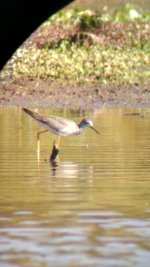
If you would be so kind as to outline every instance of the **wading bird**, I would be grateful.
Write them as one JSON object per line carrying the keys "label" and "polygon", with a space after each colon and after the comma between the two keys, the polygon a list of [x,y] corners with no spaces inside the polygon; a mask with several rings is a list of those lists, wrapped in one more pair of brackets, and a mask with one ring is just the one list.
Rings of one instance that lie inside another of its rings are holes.
{"label": "wading bird", "polygon": [[57,146],[56,144],[57,148],[59,146],[60,136],[77,135],[82,133],[85,128],[89,127],[94,130],[98,135],[99,133],[93,126],[93,122],[89,119],[85,118],[81,120],[79,124],[77,124],[72,120],[65,118],[57,116],[51,116],[53,115],[48,116],[46,115],[42,115],[38,113],[32,111],[25,108],[23,108],[23,111],[32,117],[38,124],[46,129],[46,130],[39,132],[38,131],[37,138],[39,142],[39,138],[40,134],[45,132],[49,131],[57,135],[58,135]]}

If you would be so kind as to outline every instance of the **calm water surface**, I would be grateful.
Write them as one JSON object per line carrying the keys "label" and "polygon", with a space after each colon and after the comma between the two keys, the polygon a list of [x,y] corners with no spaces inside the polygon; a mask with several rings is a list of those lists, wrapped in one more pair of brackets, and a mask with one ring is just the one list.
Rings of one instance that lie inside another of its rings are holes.
{"label": "calm water surface", "polygon": [[[36,133],[40,129],[33,120],[18,108],[12,107],[0,107],[0,267],[39,267],[60,266],[69,267],[88,266],[95,267],[99,266],[106,267],[149,267],[150,261],[150,110],[101,109],[86,114],[69,110],[47,110],[42,113],[61,115],[78,121],[85,115],[90,117],[101,134],[97,135],[88,128],[82,136],[65,137],[61,139],[61,150],[57,162],[52,164],[48,161],[51,149],[55,136],[49,133],[41,135],[41,149],[39,158],[37,154]],[[129,116],[124,114],[135,112],[144,113],[144,117],[140,116]]]}

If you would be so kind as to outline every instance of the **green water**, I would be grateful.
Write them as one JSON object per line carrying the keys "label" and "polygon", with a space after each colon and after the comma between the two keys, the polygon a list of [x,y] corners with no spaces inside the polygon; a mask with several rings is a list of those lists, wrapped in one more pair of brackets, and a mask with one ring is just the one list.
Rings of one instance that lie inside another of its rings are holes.
{"label": "green water", "polygon": [[[93,121],[96,128],[100,131],[100,135],[96,135],[92,130],[88,129],[80,136],[65,137],[61,139],[59,159],[53,164],[48,161],[53,141],[57,138],[49,133],[41,134],[40,155],[37,155],[36,133],[40,129],[32,119],[18,108],[12,107],[0,107],[0,243],[0,266],[7,267],[23,267],[30,266],[34,267],[61,266],[67,267],[74,266],[83,266],[124,267],[128,266],[149,267],[150,257],[150,125],[150,110],[135,109],[102,109],[87,113],[77,112],[69,110],[54,110],[38,111],[48,114],[55,114],[70,118],[78,122],[84,116],[90,117]],[[124,114],[135,112],[145,116],[129,116]]]}

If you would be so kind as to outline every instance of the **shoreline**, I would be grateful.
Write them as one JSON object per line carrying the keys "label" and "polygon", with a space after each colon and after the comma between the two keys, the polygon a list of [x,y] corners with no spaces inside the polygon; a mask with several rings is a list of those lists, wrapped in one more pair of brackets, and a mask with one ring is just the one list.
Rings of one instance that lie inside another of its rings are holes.
{"label": "shoreline", "polygon": [[51,108],[78,109],[86,110],[90,109],[109,108],[148,108],[150,105],[150,84],[144,85],[137,84],[135,85],[101,85],[97,83],[92,84],[74,85],[72,86],[67,83],[56,83],[50,81],[36,80],[31,80],[25,79],[23,80],[18,80],[0,81],[0,105],[7,105],[24,106],[43,109],[46,108]]}

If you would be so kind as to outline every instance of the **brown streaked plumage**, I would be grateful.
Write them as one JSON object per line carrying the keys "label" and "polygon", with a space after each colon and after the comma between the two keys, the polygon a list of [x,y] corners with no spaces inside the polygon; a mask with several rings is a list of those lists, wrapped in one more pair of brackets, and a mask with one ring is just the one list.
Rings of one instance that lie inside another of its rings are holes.
{"label": "brown streaked plumage", "polygon": [[82,121],[78,124],[77,124],[72,120],[65,118],[57,116],[55,116],[49,115],[51,116],[43,115],[37,113],[25,108],[23,108],[23,111],[32,117],[39,125],[43,127],[47,130],[59,136],[64,136],[81,134],[85,128],[89,127],[93,129],[98,135],[99,133],[93,126],[93,124],[91,120],[84,118],[86,119],[80,120]]}

